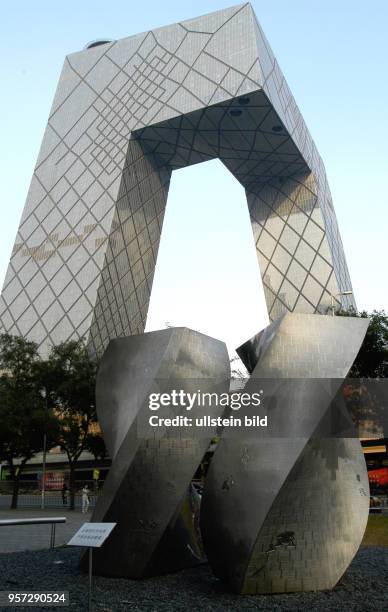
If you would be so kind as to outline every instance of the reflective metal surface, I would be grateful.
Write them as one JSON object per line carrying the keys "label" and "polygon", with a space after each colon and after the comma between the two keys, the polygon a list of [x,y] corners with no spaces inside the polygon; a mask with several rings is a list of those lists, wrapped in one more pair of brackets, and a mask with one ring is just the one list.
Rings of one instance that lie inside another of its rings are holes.
{"label": "reflective metal surface", "polygon": [[144,330],[172,170],[218,157],[245,188],[269,315],[272,320],[285,311],[326,313],[332,304],[355,305],[352,295],[338,296],[352,289],[323,163],[282,73],[250,5],[244,4],[74,53],[65,59],[0,299],[0,330],[23,336],[38,343],[42,353],[62,341],[86,337],[91,353],[100,357],[112,338],[137,334]]}
{"label": "reflective metal surface", "polygon": [[[201,510],[201,528],[206,553],[214,572],[236,592],[251,594],[332,589],[347,568],[359,546],[366,526],[369,507],[369,487],[365,461],[357,439],[320,438],[316,434],[329,405],[358,352],[368,325],[366,319],[309,315],[289,313],[273,323],[260,334],[241,347],[238,352],[252,371],[254,381],[277,378],[295,379],[295,392],[268,412],[268,418],[281,419],[290,437],[252,439],[228,430],[228,437],[222,437],[212,460],[204,491]],[[330,396],[317,397],[311,392],[308,379],[333,379]],[[303,439],[298,434],[298,425],[307,411],[310,433],[304,420]]]}
{"label": "reflective metal surface", "polygon": [[[94,552],[93,567],[97,574],[138,578],[179,569],[196,564],[203,560],[198,521],[199,499],[190,482],[206,451],[216,428],[208,428],[208,437],[193,438],[180,427],[157,430],[148,425],[148,416],[155,414],[149,410],[149,393],[170,392],[178,387],[186,391],[196,390],[200,379],[202,391],[228,390],[230,370],[228,354],[224,343],[186,328],[174,328],[111,341],[100,365],[97,382],[97,413],[112,461],[112,465],[92,517],[94,522],[118,522],[117,526],[103,546]],[[170,417],[185,413],[185,409],[178,405],[170,408]],[[214,416],[218,416],[224,409],[214,407]]]}

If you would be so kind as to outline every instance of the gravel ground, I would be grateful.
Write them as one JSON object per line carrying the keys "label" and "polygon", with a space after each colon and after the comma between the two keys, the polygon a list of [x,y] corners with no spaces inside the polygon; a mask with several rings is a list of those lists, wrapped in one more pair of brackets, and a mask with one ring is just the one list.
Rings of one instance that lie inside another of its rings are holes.
{"label": "gravel ground", "polygon": [[[282,611],[293,610],[351,612],[379,612],[388,610],[388,547],[362,547],[340,583],[331,591],[311,593],[265,596],[240,596],[228,593],[212,575],[207,565],[173,574],[141,581],[93,577],[95,612],[138,611],[236,612],[241,610]],[[87,577],[78,571],[79,548],[59,548],[55,550],[20,552],[0,555],[0,590],[69,590],[70,596],[70,610],[87,611]],[[55,609],[35,607],[30,611]],[[0,608],[6,612],[9,608]]]}

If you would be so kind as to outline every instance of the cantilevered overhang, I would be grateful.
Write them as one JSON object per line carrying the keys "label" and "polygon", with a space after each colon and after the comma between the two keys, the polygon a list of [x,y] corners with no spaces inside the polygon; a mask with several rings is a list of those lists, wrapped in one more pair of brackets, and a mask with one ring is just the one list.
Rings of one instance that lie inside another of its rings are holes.
{"label": "cantilevered overhang", "polygon": [[310,171],[305,160],[266,95],[261,89],[169,120],[157,123],[133,132],[133,138],[137,139],[146,153],[151,154],[157,159],[159,164],[172,170],[216,158],[220,159],[246,189],[258,182],[265,182],[273,177],[288,178]]}

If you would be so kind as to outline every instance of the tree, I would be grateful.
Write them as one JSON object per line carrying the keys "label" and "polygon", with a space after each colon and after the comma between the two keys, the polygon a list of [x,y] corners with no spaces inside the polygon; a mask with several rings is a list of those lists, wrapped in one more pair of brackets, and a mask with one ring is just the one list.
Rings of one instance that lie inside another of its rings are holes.
{"label": "tree", "polygon": [[[367,431],[369,435],[379,435],[383,432],[387,415],[388,403],[386,395],[386,386],[381,379],[388,378],[388,315],[383,311],[374,311],[369,314],[365,311],[359,312],[351,309],[335,312],[339,316],[351,316],[370,319],[369,326],[358,354],[348,374],[348,382],[345,388],[345,393],[347,404],[358,427],[367,425]],[[360,382],[353,379],[364,379]],[[378,379],[373,381],[365,379]]]}
{"label": "tree", "polygon": [[107,451],[101,431],[99,427],[96,428],[92,427],[95,431],[89,435],[88,444],[88,451],[94,456],[95,460],[104,460],[107,456]]}
{"label": "tree", "polygon": [[337,316],[351,316],[370,319],[369,326],[365,338],[358,354],[349,373],[350,378],[388,378],[388,316],[384,310],[380,311],[374,311],[368,314],[366,311],[358,312],[353,309],[348,310],[340,310],[336,312]]}
{"label": "tree", "polygon": [[38,452],[42,451],[43,443],[43,431],[47,432],[48,449],[54,444],[55,434],[55,425],[52,413],[48,410],[42,392],[39,369],[40,363],[37,345],[20,337],[4,334],[0,338],[0,459],[8,464],[13,485],[11,508],[16,508],[17,504],[20,478],[27,462]]}
{"label": "tree", "polygon": [[47,380],[49,381],[50,395],[53,399],[58,419],[58,444],[66,454],[68,459],[70,476],[69,480],[70,502],[70,509],[74,509],[75,487],[75,471],[77,463],[82,453],[87,450],[95,453],[98,444],[99,448],[98,453],[102,453],[102,438],[95,440],[99,437],[95,403],[95,383],[97,363],[90,358],[83,340],[72,340],[53,347],[47,361]]}

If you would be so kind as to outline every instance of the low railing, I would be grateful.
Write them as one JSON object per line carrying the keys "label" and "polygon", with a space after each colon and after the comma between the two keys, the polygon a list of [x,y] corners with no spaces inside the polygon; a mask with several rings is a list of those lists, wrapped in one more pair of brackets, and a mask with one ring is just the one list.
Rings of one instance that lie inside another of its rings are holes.
{"label": "low railing", "polygon": [[56,524],[66,522],[66,517],[45,517],[41,518],[30,518],[8,519],[4,519],[0,520],[0,526],[7,526],[30,525],[51,524],[50,541],[50,548],[54,548],[55,542]]}

